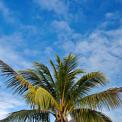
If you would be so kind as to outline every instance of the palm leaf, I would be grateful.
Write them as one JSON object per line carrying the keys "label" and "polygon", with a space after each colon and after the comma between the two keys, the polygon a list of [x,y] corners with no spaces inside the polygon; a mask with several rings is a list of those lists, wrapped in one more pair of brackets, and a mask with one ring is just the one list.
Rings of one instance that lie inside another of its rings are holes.
{"label": "palm leaf", "polygon": [[23,70],[19,71],[24,78],[32,83],[33,86],[41,87],[40,86],[46,89],[47,90],[49,90],[49,92],[53,93],[51,92],[53,91],[51,86],[48,84],[47,85],[47,80],[45,83],[45,78],[43,78],[43,77],[39,75],[37,71],[33,69],[29,69],[27,70]]}
{"label": "palm leaf", "polygon": [[108,117],[102,113],[94,110],[88,109],[82,108],[84,109],[75,109],[72,113],[71,115],[75,122],[112,122],[112,120]]}
{"label": "palm leaf", "polygon": [[37,105],[39,109],[41,109],[45,110],[46,108],[46,110],[55,106],[57,108],[58,108],[58,104],[54,97],[45,89],[41,87],[37,87],[39,88],[30,88],[26,94],[25,97],[28,103],[32,105],[32,107],[37,107]]}
{"label": "palm leaf", "polygon": [[122,88],[113,88],[109,89],[105,91],[98,93],[87,96],[81,99],[80,104],[83,106],[90,107],[88,108],[96,109],[96,108],[100,109],[104,107],[107,107],[108,109],[113,108],[115,108],[119,106],[122,102],[122,100],[119,93],[122,92]]}
{"label": "palm leaf", "polygon": [[75,96],[75,98],[79,96],[80,97],[81,97],[88,94],[89,90],[93,88],[94,87],[101,85],[103,86],[104,85],[108,82],[107,81],[103,73],[99,72],[91,72],[93,73],[89,73],[80,78],[81,79],[77,81],[71,89],[71,91],[70,92],[72,97],[74,98]]}
{"label": "palm leaf", "polygon": [[71,54],[70,55],[66,57],[62,60],[61,60],[59,56],[56,56],[56,60],[57,62],[55,65],[51,60],[50,62],[53,68],[55,76],[56,82],[56,88],[58,89],[59,93],[60,96],[63,97],[67,96],[68,91],[74,83],[74,81],[78,74],[84,73],[83,72],[83,70],[76,68],[78,67],[77,58],[77,57]]}
{"label": "palm leaf", "polygon": [[2,120],[0,120],[0,122],[16,122],[14,121],[19,122],[49,122],[49,115],[48,111],[44,111],[34,110],[22,110],[18,111],[11,113],[10,114],[8,117]]}
{"label": "palm leaf", "polygon": [[37,75],[36,71],[33,69],[28,69],[26,70],[20,70],[19,72],[25,79],[29,81],[35,86],[43,86],[43,82],[42,84],[43,79]]}
{"label": "palm leaf", "polygon": [[8,65],[7,64],[0,60],[0,67],[1,73],[2,75],[7,77],[7,87],[13,88],[11,89],[13,90],[14,88],[15,93],[17,93],[21,94],[28,90],[28,88],[33,87],[31,83],[29,83],[26,79],[25,80],[23,76],[19,74],[15,71]]}
{"label": "palm leaf", "polygon": [[55,65],[51,59],[50,62],[50,63],[52,67],[54,74],[55,78],[58,79],[58,73]]}
{"label": "palm leaf", "polygon": [[64,77],[63,80],[63,87],[64,85],[63,92],[66,94],[64,96],[67,101],[67,97],[70,93],[70,90],[72,86],[73,86],[75,81],[77,77],[77,75],[79,75],[80,73],[80,75],[84,73],[84,71],[83,70],[78,68],[78,63],[77,56],[75,56],[71,54],[68,55],[68,56],[64,58],[63,63],[64,74],[66,74],[62,77]]}
{"label": "palm leaf", "polygon": [[49,70],[48,67],[47,67],[44,65],[37,62],[34,62],[34,66],[36,71],[36,73],[40,78],[41,76],[42,81],[43,79],[43,83],[45,87],[46,89],[47,87],[47,91],[48,89],[50,93],[55,97],[56,96],[56,92],[54,88],[55,87],[55,83]]}
{"label": "palm leaf", "polygon": [[44,65],[37,62],[34,62],[35,69],[36,67],[38,70],[42,70],[42,71],[46,76],[46,77],[50,83],[51,84],[55,85],[53,84],[55,84],[51,74],[47,66]]}

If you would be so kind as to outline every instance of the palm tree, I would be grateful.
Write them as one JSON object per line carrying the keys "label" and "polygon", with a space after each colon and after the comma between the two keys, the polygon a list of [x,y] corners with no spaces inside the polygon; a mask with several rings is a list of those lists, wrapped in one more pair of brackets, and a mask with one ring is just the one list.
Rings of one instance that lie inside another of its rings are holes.
{"label": "palm tree", "polygon": [[107,82],[107,81],[103,73],[99,72],[92,72],[87,74],[82,70],[78,66],[77,57],[71,54],[70,54],[62,59],[58,56],[56,56],[56,61],[54,64],[51,59],[50,62],[53,71],[53,75],[45,65],[35,62],[33,68],[20,71],[16,71],[14,70],[4,62],[0,60],[0,67],[2,75],[7,76],[7,87],[14,89],[14,93],[17,93],[23,96],[27,103],[31,106],[31,110],[22,110],[15,112],[11,113],[8,117],[0,122],[13,122],[11,121],[20,122],[40,122],[49,122],[49,115],[52,114],[55,118],[55,122],[68,122],[68,115],[74,120],[71,121],[80,122],[113,122],[110,118],[101,112],[103,107],[110,109],[116,108],[120,105],[121,101],[120,93],[122,92],[122,88],[111,88],[104,91],[98,93],[90,94],[90,91],[94,88],[102,85],[103,87]]}

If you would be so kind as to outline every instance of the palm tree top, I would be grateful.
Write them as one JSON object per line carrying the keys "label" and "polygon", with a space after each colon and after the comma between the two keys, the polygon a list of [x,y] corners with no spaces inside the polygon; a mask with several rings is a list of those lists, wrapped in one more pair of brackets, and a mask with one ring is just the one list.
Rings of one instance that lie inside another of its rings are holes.
{"label": "palm tree top", "polygon": [[[29,110],[32,112],[24,111],[19,111],[11,114],[7,119],[3,120],[4,121],[8,121],[6,120],[12,121],[15,119],[21,118],[23,119],[24,117],[29,118],[33,118],[35,119],[35,115],[37,115],[36,117],[40,117],[38,115],[46,114],[53,114],[56,119],[57,122],[67,122],[68,120],[67,116],[70,115],[73,119],[74,117],[74,121],[81,122],[95,122],[111,122],[110,118],[105,115],[97,110],[102,110],[103,106],[109,109],[112,109],[117,107],[122,103],[121,99],[120,94],[122,91],[122,87],[118,88],[114,88],[108,89],[104,91],[93,94],[90,94],[91,90],[96,87],[100,86],[104,86],[108,82],[104,74],[100,72],[96,72],[86,73],[80,68],[79,67],[78,63],[78,59],[75,55],[71,54],[70,54],[62,59],[57,55],[55,64],[51,59],[50,62],[52,69],[52,73],[48,68],[48,67],[43,64],[36,62],[33,63],[34,68],[17,71],[13,69],[8,65],[1,60],[0,61],[0,65],[1,73],[7,77],[7,81],[6,83],[7,87],[12,88],[13,91],[23,96],[27,103],[31,106],[32,110]],[[46,118],[45,121],[49,121],[49,119],[46,115],[47,119]],[[43,120],[44,122],[44,118],[39,118]],[[31,113],[31,117],[30,116]]]}

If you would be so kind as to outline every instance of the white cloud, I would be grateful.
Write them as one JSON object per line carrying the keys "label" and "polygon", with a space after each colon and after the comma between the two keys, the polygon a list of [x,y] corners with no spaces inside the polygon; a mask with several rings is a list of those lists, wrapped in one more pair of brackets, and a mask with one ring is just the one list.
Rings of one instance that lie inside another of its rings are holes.
{"label": "white cloud", "polygon": [[12,109],[16,108],[17,107],[21,108],[19,107],[24,105],[24,102],[16,99],[15,96],[9,94],[5,92],[1,92],[0,95],[0,119],[2,119],[8,116],[8,112],[9,113],[12,111],[10,110],[14,111]]}
{"label": "white cloud", "polygon": [[59,44],[60,47],[59,41],[60,43],[67,42],[69,41],[69,42],[78,40],[82,38],[82,34],[75,32],[74,29],[72,29],[69,25],[67,21],[60,21],[54,20],[52,23],[52,29],[53,27],[58,37],[58,39],[57,46]]}
{"label": "white cloud", "polygon": [[66,14],[68,10],[66,4],[62,1],[64,0],[35,0],[33,1],[39,5],[41,9],[45,9],[46,10],[55,12],[57,14],[61,15],[65,15]]}
{"label": "white cloud", "polygon": [[[110,74],[116,72],[116,73],[120,72],[122,63],[122,55],[121,57],[122,51],[122,28],[120,28],[118,29],[109,31],[101,30],[97,30],[86,36],[87,35],[83,36],[81,34],[81,40],[79,37],[77,38],[73,41],[71,37],[64,41],[59,43],[63,43],[62,46],[65,50],[67,52],[72,52],[82,56],[80,60],[85,69],[98,70],[102,71],[106,73],[109,71]],[[72,38],[74,33],[76,35],[77,33],[72,32],[71,34]],[[61,33],[59,33],[59,38],[62,38],[60,37]],[[67,33],[65,33],[65,38],[67,35]]]}
{"label": "white cloud", "polygon": [[20,35],[16,33],[17,34],[9,35],[4,35],[0,36],[0,59],[13,66],[13,67],[19,69],[17,68],[22,68],[26,67],[26,68],[30,66],[31,66],[30,62],[27,61],[23,55],[24,54],[15,50],[20,46],[22,46],[23,38],[20,36],[22,35]]}
{"label": "white cloud", "polygon": [[56,29],[55,31],[63,32],[62,31],[65,33],[66,32],[72,32],[72,30],[69,25],[66,21],[59,21],[55,20],[52,22],[52,26]]}
{"label": "white cloud", "polygon": [[7,63],[12,65],[16,68],[19,69],[17,68],[24,67],[29,67],[30,65],[30,63],[25,60],[24,57],[20,56],[20,54],[15,51],[11,50],[10,48],[6,46],[7,47],[1,47],[0,45],[0,59],[1,59]]}

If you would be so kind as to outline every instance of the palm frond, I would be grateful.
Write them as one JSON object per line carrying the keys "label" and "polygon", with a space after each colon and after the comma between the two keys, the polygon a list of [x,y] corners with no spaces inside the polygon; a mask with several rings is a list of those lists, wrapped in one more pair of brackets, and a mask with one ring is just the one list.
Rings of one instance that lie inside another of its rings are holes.
{"label": "palm frond", "polygon": [[85,97],[80,100],[80,104],[85,107],[85,106],[90,108],[93,109],[97,109],[95,108],[102,109],[103,107],[107,107],[109,109],[118,107],[122,102],[122,99],[120,95],[120,92],[122,92],[122,88],[112,88],[110,89],[109,89],[105,91],[98,93],[90,95]]}
{"label": "palm frond", "polygon": [[49,88],[51,87],[49,85],[45,85],[45,81],[43,77],[39,75],[37,71],[33,69],[29,69],[27,70],[23,70],[19,71],[22,76],[27,80],[31,82],[33,86],[35,86],[40,87],[40,86],[48,90],[49,90],[53,87]]}
{"label": "palm frond", "polygon": [[62,64],[62,60],[57,54],[56,56],[57,65],[59,68]]}
{"label": "palm frond", "polygon": [[68,72],[70,72],[77,68],[78,66],[77,57],[71,54],[70,54],[66,57],[65,57],[63,61],[65,63],[63,63],[65,67],[66,67]]}
{"label": "palm frond", "polygon": [[33,69],[28,69],[26,70],[20,70],[19,72],[25,79],[29,81],[35,86],[42,86],[43,84],[42,83],[43,79],[37,75],[36,71]]}
{"label": "palm frond", "polygon": [[0,122],[40,122],[38,121],[43,122],[49,122],[49,115],[48,111],[44,111],[34,110],[22,110],[18,111],[15,112],[11,113],[10,113],[8,117],[2,120],[0,120]]}
{"label": "palm frond", "polygon": [[57,61],[55,65],[51,60],[50,62],[53,68],[55,76],[56,82],[56,88],[58,89],[59,93],[59,95],[64,97],[68,95],[65,94],[69,92],[68,91],[74,83],[75,79],[79,73],[80,74],[83,73],[83,70],[79,69],[78,66],[77,57],[71,54],[69,55],[62,60],[61,58],[60,60],[60,57],[56,55],[56,61]]}
{"label": "palm frond", "polygon": [[65,74],[66,78],[67,76],[66,81],[70,82],[74,82],[74,81],[77,76],[78,75],[84,73],[84,71],[83,70],[78,68],[78,64],[77,57],[71,54],[68,55],[68,56],[64,58],[63,63],[63,68],[65,72]]}
{"label": "palm frond", "polygon": [[84,109],[75,109],[72,113],[71,115],[75,122],[112,122],[112,120],[108,117],[102,113],[94,110],[88,109],[82,108]]}
{"label": "palm frond", "polygon": [[50,63],[52,67],[54,74],[55,78],[58,79],[58,73],[55,65],[51,59],[50,62]]}
{"label": "palm frond", "polygon": [[64,77],[63,80],[63,87],[64,85],[63,92],[65,93],[64,97],[65,95],[65,99],[67,99],[67,97],[70,93],[70,90],[72,86],[73,86],[75,81],[79,74],[80,74],[80,75],[84,73],[84,71],[78,67],[78,61],[77,56],[75,56],[71,54],[68,55],[68,56],[64,58],[63,63],[64,76],[62,77]]}
{"label": "palm frond", "polygon": [[13,89],[14,89],[15,93],[23,94],[24,92],[28,90],[28,88],[33,87],[31,83],[29,83],[26,79],[25,80],[23,76],[19,74],[8,65],[1,60],[0,61],[0,67],[1,73],[2,75],[7,77],[7,87],[9,87]]}
{"label": "palm frond", "polygon": [[58,108],[58,104],[54,97],[45,89],[41,87],[37,87],[39,88],[30,88],[27,93],[26,92],[25,98],[27,102],[28,103],[32,105],[32,107],[38,107],[40,109],[46,109],[47,111],[47,109],[55,107]]}
{"label": "palm frond", "polygon": [[36,76],[37,74],[39,78],[40,77],[43,82],[43,83],[45,87],[46,89],[47,87],[47,91],[48,89],[51,94],[52,92],[52,94],[55,98],[56,94],[54,87],[55,89],[55,83],[51,74],[48,68],[49,67],[47,67],[44,65],[37,62],[34,62],[34,66],[36,71]]}
{"label": "palm frond", "polygon": [[74,97],[79,97],[77,96],[81,97],[82,96],[87,95],[87,94],[89,91],[90,90],[94,87],[101,85],[102,85],[102,86],[106,84],[107,82],[106,78],[103,73],[99,72],[92,72],[90,73],[89,73],[80,78],[81,79],[77,81],[71,89],[71,92],[70,92],[73,98]]}
{"label": "palm frond", "polygon": [[37,62],[34,62],[34,66],[39,70],[43,70],[42,71],[46,76],[46,77],[50,83],[54,85],[55,83],[51,74],[47,66],[44,65]]}

